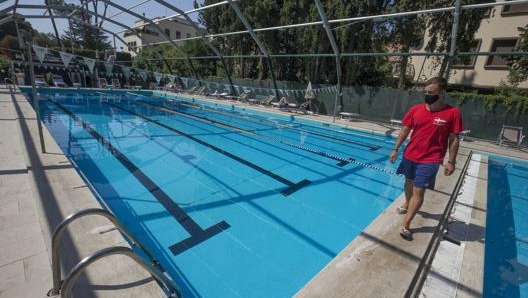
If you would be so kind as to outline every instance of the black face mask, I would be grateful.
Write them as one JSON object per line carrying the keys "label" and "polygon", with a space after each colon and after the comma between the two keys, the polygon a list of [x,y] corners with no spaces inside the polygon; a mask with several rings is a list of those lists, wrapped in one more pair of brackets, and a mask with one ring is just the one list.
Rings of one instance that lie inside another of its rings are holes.
{"label": "black face mask", "polygon": [[439,99],[439,95],[436,95],[426,94],[424,100],[426,103],[430,105],[434,103]]}

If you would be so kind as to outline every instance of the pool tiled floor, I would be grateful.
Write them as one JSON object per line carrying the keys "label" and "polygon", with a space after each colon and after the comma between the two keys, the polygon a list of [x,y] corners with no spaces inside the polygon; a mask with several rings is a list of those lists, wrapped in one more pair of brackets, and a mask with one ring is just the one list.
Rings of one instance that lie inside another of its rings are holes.
{"label": "pool tiled floor", "polygon": [[[67,215],[86,208],[98,207],[96,200],[48,133],[44,131],[46,153],[41,153],[34,113],[24,97],[16,92],[13,96],[6,89],[0,90],[0,195],[2,202],[0,208],[0,297],[44,297],[51,287],[50,240],[52,229]],[[402,239],[397,232],[402,218],[393,211],[403,200],[402,195],[360,235],[302,289],[294,297],[365,297],[365,293],[374,293],[379,297],[404,297],[419,266],[426,248],[460,173],[460,169],[451,177],[438,176],[438,190],[428,193],[422,210],[413,223],[417,227],[414,241],[408,242]],[[117,256],[101,266],[97,263],[88,269],[88,274],[80,279],[77,288],[76,297],[163,297],[159,288],[145,272],[127,259]],[[96,218],[88,218],[72,225],[62,244],[65,271],[94,250],[113,245],[128,245],[117,232],[98,233],[101,226],[110,226],[108,221]],[[464,165],[470,149],[528,159],[526,147],[519,150],[499,147],[490,142],[473,140],[469,137],[462,143],[457,165]],[[390,125],[359,120],[354,122],[337,119],[336,123],[353,128],[385,134],[397,134],[398,129]],[[332,122],[332,117],[325,116],[294,114],[296,116],[324,122]],[[462,270],[473,271],[475,267],[462,260]],[[459,281],[459,287],[471,284],[474,280]],[[247,106],[251,108],[270,111],[268,107]],[[442,283],[437,283],[434,288],[442,287]],[[236,105],[245,105],[238,102],[229,102]]]}

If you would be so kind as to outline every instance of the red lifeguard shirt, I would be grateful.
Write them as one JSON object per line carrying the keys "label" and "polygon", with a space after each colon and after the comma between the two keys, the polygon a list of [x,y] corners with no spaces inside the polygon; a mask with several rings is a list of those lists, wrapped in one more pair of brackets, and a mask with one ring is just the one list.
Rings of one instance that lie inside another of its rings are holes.
{"label": "red lifeguard shirt", "polygon": [[407,159],[419,163],[441,163],[447,151],[449,134],[454,133],[459,134],[464,128],[461,114],[458,108],[448,105],[444,108],[438,111],[429,111],[425,103],[412,106],[402,120],[403,125],[412,130],[410,140],[406,147],[403,156]]}

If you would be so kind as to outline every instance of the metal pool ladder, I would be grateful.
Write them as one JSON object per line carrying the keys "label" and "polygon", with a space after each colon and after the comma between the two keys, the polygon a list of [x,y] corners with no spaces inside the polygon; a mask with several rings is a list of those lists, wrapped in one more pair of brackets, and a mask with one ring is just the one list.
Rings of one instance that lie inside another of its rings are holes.
{"label": "metal pool ladder", "polygon": [[[181,292],[175,282],[163,273],[163,269],[150,251],[134,238],[130,232],[119,222],[113,214],[106,210],[97,208],[89,208],[70,215],[63,220],[55,229],[52,236],[52,262],[53,288],[47,293],[47,297],[56,296],[60,294],[62,298],[70,298],[73,285],[77,278],[88,265],[106,256],[119,254],[124,255],[132,259],[151,274],[157,282],[164,286],[169,297],[181,298]],[[94,252],[83,259],[73,267],[65,279],[61,282],[61,271],[59,247],[61,237],[63,232],[67,225],[77,219],[88,215],[99,215],[108,218],[132,244],[141,249],[150,258],[150,263],[146,261],[142,258],[129,247],[119,246],[115,246],[104,248]]]}

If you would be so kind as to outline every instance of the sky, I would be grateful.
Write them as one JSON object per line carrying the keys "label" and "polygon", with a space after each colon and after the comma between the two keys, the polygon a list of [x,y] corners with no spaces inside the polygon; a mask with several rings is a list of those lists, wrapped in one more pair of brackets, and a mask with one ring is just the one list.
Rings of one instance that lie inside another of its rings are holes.
{"label": "sky", "polygon": [[[129,9],[141,15],[145,14],[146,17],[151,18],[170,16],[176,14],[176,12],[159,4],[153,0],[112,0],[112,2],[121,6]],[[107,16],[116,21],[132,27],[134,23],[138,18],[129,14],[123,13],[118,9],[108,5]],[[26,20],[31,23],[34,28],[40,32],[49,33],[53,33],[53,28],[50,19],[29,18]],[[164,0],[168,3],[186,12],[193,9],[193,0]],[[24,15],[43,15],[45,10],[29,9],[20,9],[19,12]],[[125,28],[106,22],[102,27],[113,32],[120,32]],[[67,19],[57,19],[56,22],[60,35],[68,26]],[[44,4],[44,0],[19,0],[19,4]],[[4,8],[10,5],[14,4],[14,0],[4,2],[0,5],[0,9]],[[79,4],[81,0],[66,0],[67,3]],[[189,15],[195,22],[197,18],[197,12]],[[123,45],[116,39],[116,45],[118,49]],[[100,13],[102,12],[103,6],[99,4]],[[121,32],[120,37],[124,36]],[[108,39],[112,42],[113,38]]]}

